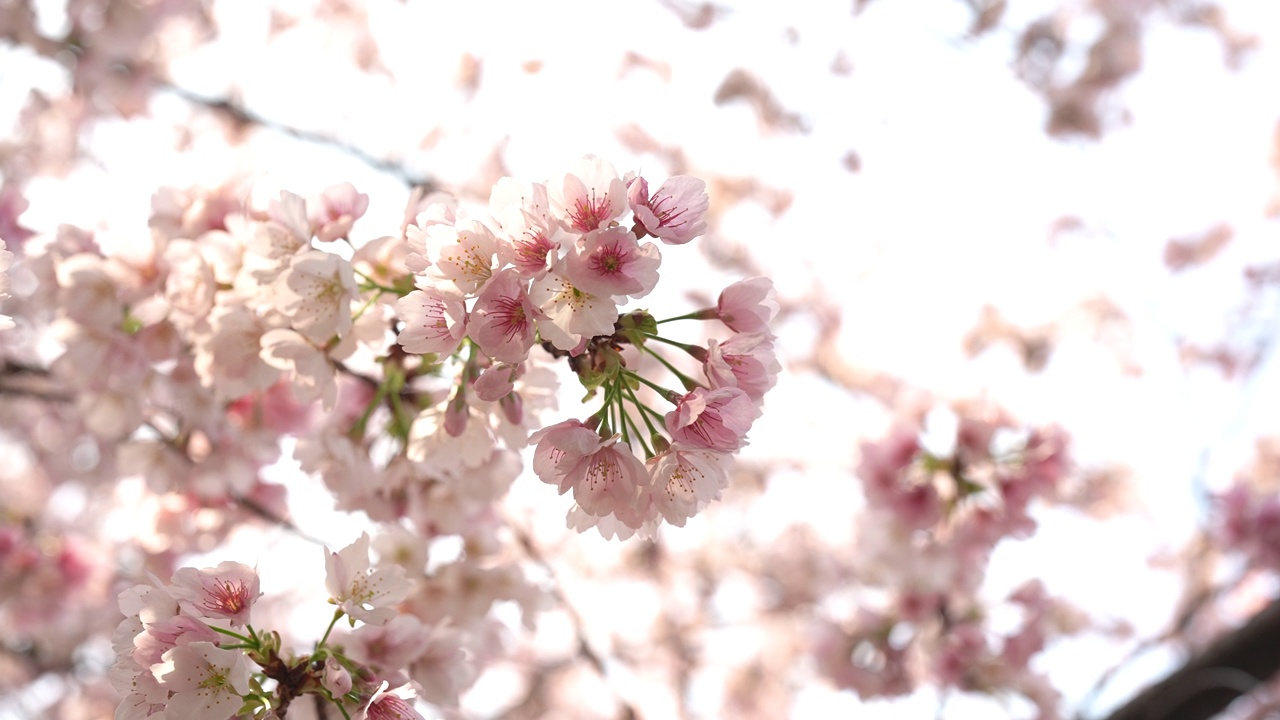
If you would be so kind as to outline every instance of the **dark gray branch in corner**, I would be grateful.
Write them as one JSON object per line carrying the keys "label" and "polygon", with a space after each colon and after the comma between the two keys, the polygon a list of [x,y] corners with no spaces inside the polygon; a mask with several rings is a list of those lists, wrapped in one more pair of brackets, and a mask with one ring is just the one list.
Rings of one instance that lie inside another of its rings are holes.
{"label": "dark gray branch in corner", "polygon": [[1106,720],[1204,720],[1219,713],[1235,700],[1253,690],[1280,670],[1280,600],[1273,602],[1244,625],[1220,638],[1165,679],[1147,689],[1111,714]]}

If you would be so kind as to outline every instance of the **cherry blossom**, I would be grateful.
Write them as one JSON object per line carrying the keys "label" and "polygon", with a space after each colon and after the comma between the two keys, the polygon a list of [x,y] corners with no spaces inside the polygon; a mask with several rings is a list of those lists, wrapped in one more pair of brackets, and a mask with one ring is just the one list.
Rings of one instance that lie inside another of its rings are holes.
{"label": "cherry blossom", "polygon": [[402,686],[388,691],[388,683],[384,682],[377,692],[369,699],[368,703],[352,716],[352,720],[425,720],[406,700],[416,696],[410,687]]}
{"label": "cherry blossom", "polygon": [[598,296],[628,296],[639,299],[648,294],[657,285],[660,254],[656,245],[646,242],[642,247],[631,232],[622,227],[612,227],[587,233],[566,257],[563,272],[574,287]]}
{"label": "cherry blossom", "polygon": [[335,336],[343,337],[352,327],[350,304],[358,295],[350,262],[332,254],[314,250],[300,253],[292,257],[288,267],[276,280],[273,287],[275,306],[290,319],[292,327],[314,342],[324,344]]}
{"label": "cherry blossom", "polygon": [[248,623],[250,611],[254,602],[260,595],[258,574],[251,568],[240,563],[226,561],[215,567],[198,570],[191,568],[181,568],[173,574],[170,592],[178,601],[183,610],[199,617],[222,618],[229,620],[234,627]]}
{"label": "cherry blossom", "polygon": [[738,387],[725,387],[712,390],[697,388],[681,398],[676,408],[665,416],[666,427],[673,440],[694,446],[724,452],[732,452],[745,445],[745,436],[759,413],[749,396]]}
{"label": "cherry blossom", "polygon": [[720,497],[721,491],[728,485],[728,470],[729,458],[727,454],[677,443],[650,459],[647,464],[653,480],[652,502],[668,523],[681,527],[702,508]]}
{"label": "cherry blossom", "polygon": [[[9,297],[10,281],[8,272],[12,264],[14,254],[6,248],[5,240],[0,239],[0,301]],[[5,330],[13,328],[15,324],[12,317],[5,315],[0,315],[0,330]]]}
{"label": "cherry blossom", "polygon": [[238,711],[245,695],[250,692],[248,664],[243,653],[235,650],[226,650],[207,642],[195,642],[174,647],[164,653],[162,662],[152,667],[152,673],[164,688],[172,692],[165,709],[174,716],[196,720],[224,720]]}
{"label": "cherry blossom", "polygon": [[764,277],[753,277],[731,284],[720,293],[715,315],[729,327],[738,333],[769,333],[769,322],[775,317],[779,309],[772,281]]}
{"label": "cherry blossom", "polygon": [[369,205],[369,195],[357,192],[356,188],[348,182],[326,188],[319,196],[307,199],[307,214],[310,225],[316,228],[315,233],[316,239],[325,242],[330,242],[347,236],[356,220],[363,216]]}
{"label": "cherry blossom", "polygon": [[598,296],[587,292],[575,286],[566,276],[567,271],[563,261],[542,278],[533,282],[529,295],[530,301],[547,317],[537,323],[542,337],[561,350],[574,350],[585,338],[611,333],[618,316],[617,305],[607,296]]}
{"label": "cherry blossom", "polygon": [[754,402],[761,402],[765,393],[776,384],[781,367],[776,358],[772,336],[765,333],[739,334],[722,343],[713,338],[708,341],[706,360],[703,369],[713,388],[733,386],[743,390]]}
{"label": "cherry blossom", "polygon": [[469,331],[471,336],[484,352],[495,360],[508,363],[519,363],[526,358],[534,342],[534,323],[536,311],[530,301],[526,287],[513,270],[505,270],[496,277],[479,297],[472,311]]}
{"label": "cherry blossom", "polygon": [[350,545],[337,552],[331,552],[326,547],[326,588],[341,611],[367,623],[382,625],[390,621],[396,614],[392,606],[402,601],[412,589],[412,585],[405,577],[403,568],[396,566],[382,567],[371,571],[368,551],[370,539],[367,533],[362,533],[361,537]]}
{"label": "cherry blossom", "polygon": [[648,182],[642,177],[633,178],[628,188],[629,205],[635,215],[638,227],[672,245],[684,244],[705,233],[708,228],[704,218],[709,207],[709,200],[706,190],[706,183],[700,179],[684,175],[671,177],[663,183],[653,195],[649,196]]}
{"label": "cherry blossom", "polygon": [[405,322],[405,326],[397,336],[397,341],[408,353],[437,353],[443,355],[451,354],[460,344],[466,332],[467,315],[462,297],[449,290],[442,290],[421,282],[418,289],[401,298],[397,304],[398,317]]}
{"label": "cherry blossom", "polygon": [[454,225],[434,224],[426,228],[427,248],[433,263],[432,273],[454,285],[459,292],[468,297],[476,296],[488,285],[500,260],[498,256],[499,243],[489,228],[478,220],[460,220]]}
{"label": "cherry blossom", "polygon": [[626,189],[613,166],[596,156],[588,155],[576,163],[571,171],[552,179],[547,185],[548,197],[553,215],[566,230],[586,233],[603,227],[627,210]]}

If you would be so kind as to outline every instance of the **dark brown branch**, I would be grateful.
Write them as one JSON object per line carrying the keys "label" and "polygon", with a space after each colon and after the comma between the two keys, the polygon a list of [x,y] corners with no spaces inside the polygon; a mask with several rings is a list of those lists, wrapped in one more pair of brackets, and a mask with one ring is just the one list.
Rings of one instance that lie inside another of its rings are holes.
{"label": "dark brown branch", "polygon": [[1162,681],[1147,689],[1110,715],[1108,720],[1199,720],[1209,718],[1220,712],[1237,698],[1248,693],[1280,670],[1280,599],[1264,609],[1242,627],[1221,637],[1205,650]]}

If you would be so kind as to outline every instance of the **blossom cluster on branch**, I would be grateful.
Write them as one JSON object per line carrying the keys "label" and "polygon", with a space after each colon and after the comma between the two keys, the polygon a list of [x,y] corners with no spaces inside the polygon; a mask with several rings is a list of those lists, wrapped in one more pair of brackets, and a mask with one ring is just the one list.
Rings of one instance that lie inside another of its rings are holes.
{"label": "blossom cluster on branch", "polygon": [[[468,675],[469,664],[447,622],[428,628],[411,615],[399,615],[394,609],[412,590],[400,565],[371,569],[367,533],[339,552],[326,551],[326,585],[336,609],[329,625],[309,653],[294,654],[283,647],[280,633],[257,628],[249,621],[254,603],[260,597],[258,572],[240,563],[224,562],[213,568],[180,567],[167,585],[156,579],[121,592],[119,605],[126,616],[112,638],[119,657],[111,678],[124,699],[116,713],[117,720],[145,719],[224,720],[229,717],[282,718],[297,699],[312,694],[335,706],[347,720],[423,719],[405,700],[424,694],[434,702],[456,702],[457,682]],[[334,634],[336,624],[345,617],[361,626],[348,633]],[[448,673],[429,658],[447,658]]]}
{"label": "blossom cluster on branch", "polygon": [[[351,238],[369,199],[345,183],[308,198],[284,192],[264,209],[248,207],[234,184],[215,189],[163,190],[152,200],[151,241],[142,256],[105,252],[93,233],[68,226],[17,245],[18,269],[29,282],[15,299],[14,351],[5,389],[24,394],[31,377],[55,387],[72,406],[63,433],[93,438],[93,467],[105,477],[140,477],[154,494],[178,498],[188,511],[242,508],[279,520],[285,516],[283,489],[263,481],[263,469],[280,458],[282,437],[296,437],[295,458],[333,492],[339,507],[391,524],[381,537],[417,558],[433,536],[462,535],[470,557],[424,576],[422,562],[404,567],[421,584],[391,601],[409,614],[359,600],[375,580],[332,581],[359,560],[330,556],[330,592],[344,614],[426,647],[460,628],[475,655],[483,654],[487,607],[499,600],[515,600],[528,611],[540,606],[540,593],[509,560],[475,567],[473,561],[495,554],[503,519],[498,505],[521,472],[520,451],[532,443],[535,476],[573,497],[568,526],[612,537],[651,536],[663,521],[679,526],[722,495],[729,469],[780,370],[768,324],[778,310],[770,280],[756,276],[725,287],[716,305],[664,318],[622,305],[649,295],[659,280],[660,243],[682,246],[704,232],[708,200],[702,181],[677,175],[652,190],[644,177],[618,175],[608,163],[590,156],[546,184],[503,178],[494,188],[487,210],[473,213],[443,193],[412,198],[399,232],[360,243]],[[121,597],[135,666],[124,714],[207,703],[223,716],[263,693],[246,690],[245,656],[279,684],[275,700],[243,712],[279,710],[297,693],[317,691],[311,667],[328,659],[323,641],[308,660],[281,660],[278,636],[239,631],[257,589],[257,577],[230,565],[204,571],[177,569],[169,586],[154,582]],[[599,407],[537,430],[554,405],[556,363],[565,363]],[[433,669],[452,681],[413,676],[433,703],[451,704],[474,675],[439,658]],[[688,343],[667,331],[676,320],[724,327],[720,338]],[[26,424],[31,448],[47,447],[48,427]],[[371,663],[379,680],[392,671],[354,651],[342,661]],[[215,641],[230,632],[239,644],[235,658]],[[52,353],[31,341],[47,331],[56,340]],[[370,680],[352,700],[368,701],[378,686]],[[9,412],[34,416],[42,410],[18,403]],[[467,583],[465,593],[443,588],[454,581]],[[432,603],[444,594],[460,608]],[[175,540],[170,560],[185,549]]]}

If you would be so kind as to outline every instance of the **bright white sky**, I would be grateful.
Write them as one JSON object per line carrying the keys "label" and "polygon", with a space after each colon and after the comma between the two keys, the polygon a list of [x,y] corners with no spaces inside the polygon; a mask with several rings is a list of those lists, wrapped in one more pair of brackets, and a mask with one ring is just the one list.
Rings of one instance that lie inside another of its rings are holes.
{"label": "bright white sky", "polygon": [[[1033,574],[1092,613],[1132,620],[1141,637],[1161,629],[1177,596],[1175,578],[1145,569],[1149,556],[1179,545],[1199,515],[1190,481],[1207,449],[1209,482],[1220,484],[1247,461],[1255,435],[1280,430],[1272,405],[1280,375],[1270,363],[1247,390],[1179,365],[1172,341],[1180,333],[1211,340],[1240,299],[1239,267],[1274,255],[1275,226],[1261,212],[1276,182],[1266,163],[1280,107],[1280,3],[1232,2],[1231,22],[1261,35],[1263,44],[1238,74],[1223,70],[1219,42],[1208,34],[1156,24],[1146,38],[1145,70],[1122,93],[1133,121],[1099,143],[1047,142],[1041,130],[1044,107],[1007,69],[1011,36],[974,42],[961,39],[971,17],[958,0],[877,0],[855,19],[844,2],[727,2],[724,19],[708,32],[692,33],[655,3],[521,3],[405,3],[367,3],[383,59],[399,84],[352,75],[344,38],[293,32],[263,51],[266,10],[257,3],[216,3],[224,41],[178,64],[174,79],[197,92],[221,96],[235,86],[248,107],[285,125],[338,130],[374,155],[395,154],[446,184],[465,182],[501,140],[512,175],[540,180],[587,152],[608,158],[620,169],[654,170],[654,158],[634,158],[613,134],[628,122],[686,151],[692,172],[756,176],[795,195],[790,210],[777,219],[750,203],[726,212],[720,233],[750,250],[787,298],[801,298],[818,286],[844,307],[843,349],[857,365],[883,369],[944,396],[987,395],[1030,422],[1057,422],[1074,432],[1077,457],[1085,463],[1123,462],[1132,468],[1141,505],[1132,518],[1104,525],[1058,516],[1047,517],[1037,539],[999,552],[989,580],[993,597]],[[405,196],[397,183],[344,156],[264,132],[253,138],[251,156],[228,154],[218,137],[197,137],[194,155],[173,155],[151,125],[104,125],[94,140],[101,167],[78,172],[69,183],[33,184],[25,224],[43,230],[65,221],[131,235],[146,225],[147,199],[158,185],[221,180],[237,166],[255,176],[261,198],[285,188],[305,194],[346,179],[374,197],[364,231],[397,227]],[[884,421],[861,403],[835,396],[813,377],[786,376],[752,434],[752,457],[801,457],[807,470],[770,489],[769,515],[750,519],[764,535],[804,519],[836,537],[845,535],[858,494],[848,481],[856,440],[880,433]],[[1115,301],[1134,320],[1133,358],[1145,372],[1127,377],[1106,350],[1080,334],[1066,337],[1043,377],[1025,379],[1011,353],[997,349],[968,364],[959,343],[987,302],[1021,325],[1055,321],[1081,301],[1101,294]],[[710,98],[726,73],[741,66],[757,74],[812,130],[806,134],[764,134],[745,105],[715,109]],[[796,718],[930,716],[937,699],[924,692],[901,704],[868,703],[815,686],[799,695]],[[1171,277],[1160,262],[1165,240],[1201,231],[1225,219],[1238,231],[1232,246],[1211,266]],[[1084,640],[1048,654],[1044,663],[1071,699],[1079,697],[1116,652]],[[283,539],[273,557],[258,557],[267,592],[283,589],[275,573],[311,557],[319,581],[320,550]],[[12,51],[2,51],[0,110],[15,106],[34,77],[57,79],[47,68],[17,71]],[[716,292],[702,264],[665,248],[664,282]],[[294,509],[302,527],[340,546],[355,537],[309,506]],[[463,52],[483,58],[482,85],[469,104],[452,84]],[[641,69],[619,80],[621,59],[628,49],[671,66],[670,81]],[[1098,231],[1048,243],[1049,225],[1063,215],[1076,215]],[[798,322],[782,329],[784,354],[803,357],[812,331]],[[1056,3],[1014,1],[1004,26],[1017,28]],[[1118,685],[1113,702],[1165,667],[1157,660]],[[947,717],[990,717],[991,705],[954,700]],[[524,483],[525,502],[550,504],[549,517],[564,513],[539,483]],[[155,106],[165,122],[186,113],[180,101],[168,97]],[[852,61],[852,75],[833,75],[829,68],[840,51]],[[850,149],[861,156],[862,172],[851,175],[840,163]],[[706,528],[694,522],[677,542],[694,541]],[[439,144],[419,150],[422,138],[438,126]],[[532,59],[543,63],[536,75],[522,67]],[[318,61],[317,42],[334,48]]]}

